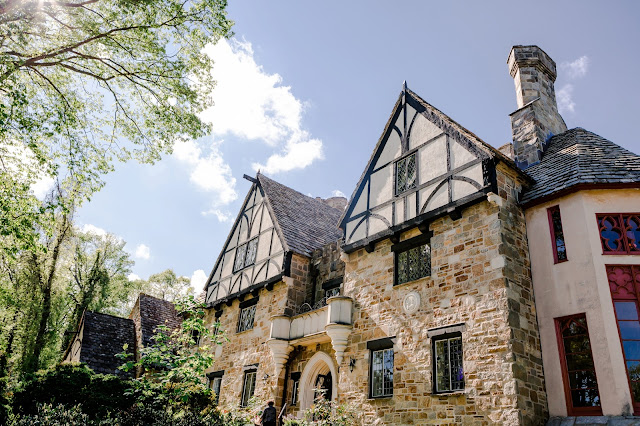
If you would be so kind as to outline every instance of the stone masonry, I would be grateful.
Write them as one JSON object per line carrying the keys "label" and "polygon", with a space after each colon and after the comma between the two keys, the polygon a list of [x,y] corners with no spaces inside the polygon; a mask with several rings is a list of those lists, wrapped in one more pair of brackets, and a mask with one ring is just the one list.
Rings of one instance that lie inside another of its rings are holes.
{"label": "stone masonry", "polygon": [[[542,424],[546,415],[546,404],[538,334],[531,285],[523,214],[515,200],[521,184],[506,167],[500,167],[497,176],[499,194],[490,201],[483,201],[464,210],[461,219],[453,221],[447,216],[431,223],[432,276],[393,287],[393,256],[389,239],[377,244],[373,253],[360,249],[346,256],[344,292],[355,300],[354,326],[344,359],[356,358],[356,367],[352,373],[342,364],[339,387],[340,399],[360,406],[367,424],[492,424],[527,425]],[[430,329],[464,322],[466,330],[462,333],[466,390],[448,395],[432,395],[432,344],[426,333]],[[394,394],[392,398],[367,399],[369,355],[366,344],[368,340],[396,336],[394,368]],[[402,308],[403,296],[412,291],[419,292],[421,300],[420,310],[412,314],[406,314]],[[419,231],[415,228],[401,236],[401,241],[418,235]]]}

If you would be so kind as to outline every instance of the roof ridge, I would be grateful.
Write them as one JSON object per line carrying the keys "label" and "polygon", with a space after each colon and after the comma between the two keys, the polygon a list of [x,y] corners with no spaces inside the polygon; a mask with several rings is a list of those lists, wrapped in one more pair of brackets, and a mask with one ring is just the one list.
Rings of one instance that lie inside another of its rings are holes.
{"label": "roof ridge", "polygon": [[319,200],[316,198],[305,194],[292,188],[265,175],[261,173],[258,173],[258,179],[263,178],[267,179],[267,180],[272,182],[298,194],[314,202],[319,203],[319,205],[325,206],[332,209],[340,211],[340,209],[335,208],[321,200]]}

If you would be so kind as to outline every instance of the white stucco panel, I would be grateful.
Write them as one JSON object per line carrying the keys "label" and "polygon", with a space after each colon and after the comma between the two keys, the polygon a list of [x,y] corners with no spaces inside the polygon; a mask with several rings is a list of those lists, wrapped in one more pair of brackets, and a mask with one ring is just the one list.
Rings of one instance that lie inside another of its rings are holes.
{"label": "white stucco panel", "polygon": [[446,153],[446,136],[443,136],[419,149],[418,154],[419,183],[424,183],[444,174],[447,172]]}
{"label": "white stucco panel", "polygon": [[368,182],[368,181],[363,185],[363,189],[356,203],[355,204],[353,211],[351,212],[351,216],[354,216],[365,211],[367,207]]}
{"label": "white stucco panel", "polygon": [[424,211],[427,212],[431,211],[448,203],[448,189],[447,184],[445,184],[435,191],[435,193],[431,196],[431,200],[428,203]]}
{"label": "white stucco panel", "polygon": [[456,180],[452,180],[452,198],[454,201],[462,198],[473,193],[477,192],[477,189],[471,184],[467,182]]}
{"label": "white stucco panel", "polygon": [[395,130],[391,130],[390,134],[386,141],[383,142],[384,146],[380,155],[374,167],[374,169],[381,167],[399,157],[401,153],[401,142],[400,138],[398,134]]}
{"label": "white stucco panel", "polygon": [[426,142],[442,133],[442,130],[428,120],[420,113],[416,118],[411,129],[409,136],[409,149],[412,149]]}
{"label": "white stucco panel", "polygon": [[463,146],[457,142],[450,138],[449,139],[450,147],[451,165],[452,169],[460,167],[468,163],[477,159],[478,158]]}
{"label": "white stucco panel", "polygon": [[393,174],[392,172],[394,168],[393,164],[389,164],[388,166],[371,175],[371,191],[370,208],[377,206],[391,199],[393,195]]}

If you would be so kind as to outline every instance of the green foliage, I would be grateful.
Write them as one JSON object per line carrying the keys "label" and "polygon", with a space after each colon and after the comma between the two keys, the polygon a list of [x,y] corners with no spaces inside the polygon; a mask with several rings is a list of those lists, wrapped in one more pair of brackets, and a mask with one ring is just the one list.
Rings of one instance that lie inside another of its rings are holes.
{"label": "green foliage", "polygon": [[284,420],[284,426],[352,426],[361,424],[356,408],[347,404],[336,404],[327,400],[320,395],[311,406],[311,407],[305,411],[302,418],[298,418],[287,416]]}
{"label": "green foliage", "polygon": [[[212,103],[210,95],[214,85],[210,72],[213,61],[202,51],[205,46],[231,34],[232,22],[226,18],[226,0],[70,0],[62,2],[31,0],[4,0],[0,5],[0,250],[15,255],[20,251],[37,247],[41,237],[40,232],[51,233],[50,215],[44,214],[60,207],[70,209],[87,199],[104,185],[103,175],[114,169],[113,163],[134,158],[141,162],[152,163],[171,151],[173,143],[205,136],[210,127],[197,116]],[[33,196],[32,185],[43,176],[57,180],[67,197],[50,197],[41,202]]]}
{"label": "green foliage", "polygon": [[128,382],[115,376],[96,374],[84,364],[62,364],[54,368],[29,375],[21,382],[13,393],[13,412],[17,414],[38,415],[39,406],[46,404],[56,407],[60,405],[71,407],[81,404],[83,413],[91,419],[108,417],[108,413],[126,409],[135,403],[135,397],[126,392],[129,387]]}
{"label": "green foliage", "polygon": [[125,351],[117,356],[126,361],[121,368],[125,371],[141,370],[145,373],[132,382],[133,386],[130,392],[151,400],[152,406],[165,406],[169,412],[178,413],[190,404],[200,404],[204,395],[208,398],[207,404],[213,401],[211,391],[204,382],[205,372],[214,362],[212,345],[222,344],[223,335],[212,331],[204,322],[204,304],[196,302],[194,297],[190,295],[176,302],[176,310],[183,318],[182,326],[174,330],[159,325],[151,346],[142,348],[137,361],[133,359],[133,355]]}

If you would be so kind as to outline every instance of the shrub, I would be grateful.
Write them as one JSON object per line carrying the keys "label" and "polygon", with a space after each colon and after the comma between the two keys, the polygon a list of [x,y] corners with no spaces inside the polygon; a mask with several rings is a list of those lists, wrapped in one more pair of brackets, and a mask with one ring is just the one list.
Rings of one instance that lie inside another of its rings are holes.
{"label": "shrub", "polygon": [[81,404],[83,412],[91,418],[106,418],[108,413],[126,409],[135,403],[134,397],[126,392],[129,386],[127,381],[112,375],[106,375],[96,374],[84,364],[62,364],[56,367],[27,376],[14,392],[12,402],[13,412],[17,414],[36,415],[41,404],[50,404],[56,407],[60,405],[70,407]]}
{"label": "shrub", "polygon": [[319,396],[311,407],[305,411],[302,419],[288,416],[284,418],[284,426],[352,426],[360,424],[356,408],[346,404],[335,404]]}
{"label": "shrub", "polygon": [[54,406],[50,404],[39,404],[36,408],[36,412],[32,414],[27,414],[11,416],[8,424],[11,426],[32,426],[36,425],[41,426],[83,425],[93,425],[97,423],[92,422],[86,414],[82,412],[80,406],[68,407],[61,405]]}

